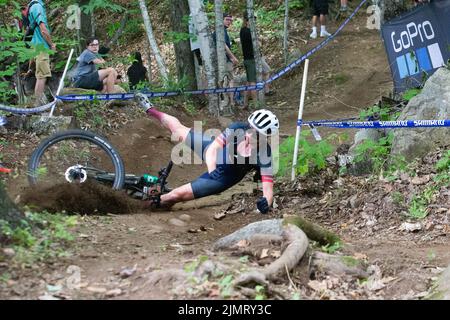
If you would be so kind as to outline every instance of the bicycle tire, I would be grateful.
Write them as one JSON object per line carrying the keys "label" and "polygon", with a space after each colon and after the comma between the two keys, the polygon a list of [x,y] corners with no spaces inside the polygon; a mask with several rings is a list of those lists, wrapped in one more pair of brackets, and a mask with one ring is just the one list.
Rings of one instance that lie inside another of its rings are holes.
{"label": "bicycle tire", "polygon": [[119,190],[123,188],[125,177],[125,171],[123,161],[119,153],[110,143],[107,139],[102,136],[90,131],[78,129],[73,129],[71,130],[61,131],[43,140],[33,152],[28,163],[28,170],[27,172],[29,184],[35,186],[39,184],[39,174],[38,172],[41,161],[45,161],[42,157],[46,151],[56,144],[62,141],[72,142],[83,141],[91,143],[95,146],[100,148],[108,156],[105,158],[110,160],[113,167],[111,169],[116,176],[112,185],[112,189]]}

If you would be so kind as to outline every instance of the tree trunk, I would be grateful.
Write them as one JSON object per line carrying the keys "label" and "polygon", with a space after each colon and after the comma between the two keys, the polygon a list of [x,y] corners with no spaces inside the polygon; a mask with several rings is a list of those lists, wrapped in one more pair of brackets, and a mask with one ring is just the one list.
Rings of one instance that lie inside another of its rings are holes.
{"label": "tree trunk", "polygon": [[[184,76],[189,80],[188,90],[196,90],[197,87],[195,71],[194,56],[191,50],[189,40],[182,40],[174,44],[176,59],[177,73],[179,82]],[[185,33],[189,33],[189,28],[185,21],[189,14],[189,6],[187,0],[171,0],[172,8],[172,26],[174,32]]]}
{"label": "tree trunk", "polygon": [[[223,0],[215,0],[215,21],[216,43],[217,65],[218,75],[218,79],[217,83],[218,87],[222,88],[228,85],[232,79],[225,79],[226,73],[226,67],[225,38],[225,34],[223,20],[223,9],[222,11],[223,4]],[[219,95],[219,109],[222,114],[230,114],[231,112],[229,108],[231,101],[229,101],[229,94],[223,93]]]}
{"label": "tree trunk", "polygon": [[[208,88],[215,88],[216,86],[215,68],[213,63],[215,54],[213,45],[213,41],[209,31],[208,20],[204,9],[203,0],[188,0],[191,13],[197,27],[199,35],[200,49],[203,59],[207,80]],[[209,103],[208,108],[210,114],[218,116],[219,114],[217,95],[209,93],[208,98]]]}
{"label": "tree trunk", "polygon": [[159,71],[161,76],[164,80],[168,80],[168,72],[160,52],[154,36],[149,15],[146,7],[145,0],[139,0],[139,3],[144,22],[145,27],[149,42],[153,53],[156,59]]}
{"label": "tree trunk", "polygon": [[[263,79],[262,78],[262,63],[261,58],[262,58],[260,50],[255,21],[254,16],[254,5],[253,0],[247,0],[247,13],[249,18],[249,22],[251,33],[253,45],[255,59],[257,72],[257,83],[261,83]],[[258,90],[258,102],[263,106],[265,105],[264,96],[264,90]]]}
{"label": "tree trunk", "polygon": [[288,43],[289,23],[289,0],[285,0],[285,9],[284,28],[283,48],[284,54],[284,61],[286,65],[288,62],[288,58],[289,52]]}
{"label": "tree trunk", "polygon": [[[81,29],[80,30],[79,48],[80,54],[86,47],[86,41],[91,35],[92,28],[91,25],[91,15],[84,13],[82,9],[81,11],[80,22]],[[80,0],[79,3],[80,8],[85,5],[88,5],[90,1],[88,0]]]}
{"label": "tree trunk", "polygon": [[95,37],[96,36],[96,32],[95,21],[94,11],[92,11],[90,15],[91,25],[91,30],[90,35],[91,37]]}
{"label": "tree trunk", "polygon": [[[19,227],[20,221],[25,219],[24,215],[11,200],[6,192],[2,183],[0,181],[0,220],[6,221],[12,228]],[[0,243],[3,239],[2,231],[0,228]]]}

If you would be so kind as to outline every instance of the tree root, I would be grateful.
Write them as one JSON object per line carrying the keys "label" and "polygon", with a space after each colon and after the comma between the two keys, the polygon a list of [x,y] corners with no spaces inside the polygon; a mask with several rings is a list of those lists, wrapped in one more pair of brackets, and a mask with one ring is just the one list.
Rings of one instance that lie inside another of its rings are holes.
{"label": "tree root", "polygon": [[283,218],[283,224],[290,224],[294,225],[303,230],[310,240],[317,241],[321,245],[331,245],[335,243],[340,241],[340,238],[335,234],[323,228],[318,225],[311,222],[302,217],[298,216],[291,216]]}
{"label": "tree root", "polygon": [[359,279],[368,278],[369,276],[368,272],[366,272],[366,267],[363,262],[352,257],[346,256],[342,256],[332,255],[321,252],[315,251],[311,256],[309,264],[309,273],[310,277],[318,273],[324,273],[329,274],[340,277],[345,276],[353,276],[359,278]]}
{"label": "tree root", "polygon": [[288,244],[281,257],[276,260],[266,267],[261,271],[253,270],[240,276],[235,282],[234,286],[242,286],[248,284],[257,284],[267,286],[267,280],[274,280],[287,270],[290,271],[295,267],[303,256],[307,249],[309,244],[308,239],[303,231],[296,226],[288,224],[290,225],[283,226],[283,238],[286,242]]}

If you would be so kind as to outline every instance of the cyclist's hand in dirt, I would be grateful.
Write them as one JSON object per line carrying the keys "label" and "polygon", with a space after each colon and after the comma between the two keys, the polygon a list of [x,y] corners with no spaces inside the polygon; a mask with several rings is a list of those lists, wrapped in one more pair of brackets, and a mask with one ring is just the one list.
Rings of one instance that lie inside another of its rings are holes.
{"label": "cyclist's hand in dirt", "polygon": [[258,211],[263,214],[265,214],[269,212],[269,205],[267,199],[264,197],[260,197],[257,201],[256,203]]}
{"label": "cyclist's hand in dirt", "polygon": [[153,107],[153,105],[145,94],[141,93],[136,93],[134,97],[135,97],[135,99],[138,103],[139,107],[140,107],[146,112]]}
{"label": "cyclist's hand in dirt", "polygon": [[220,166],[217,167],[217,168],[210,173],[209,174],[210,178],[214,180],[218,180],[223,176],[224,172],[223,168]]}

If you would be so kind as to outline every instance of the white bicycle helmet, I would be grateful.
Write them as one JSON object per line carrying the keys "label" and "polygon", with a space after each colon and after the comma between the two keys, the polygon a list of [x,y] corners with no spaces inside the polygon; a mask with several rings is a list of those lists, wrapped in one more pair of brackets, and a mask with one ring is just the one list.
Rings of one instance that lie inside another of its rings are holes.
{"label": "white bicycle helmet", "polygon": [[279,128],[279,121],[275,114],[268,110],[264,109],[261,109],[254,112],[249,116],[248,121],[252,128],[253,128],[263,135],[268,136],[274,135],[278,132]]}

